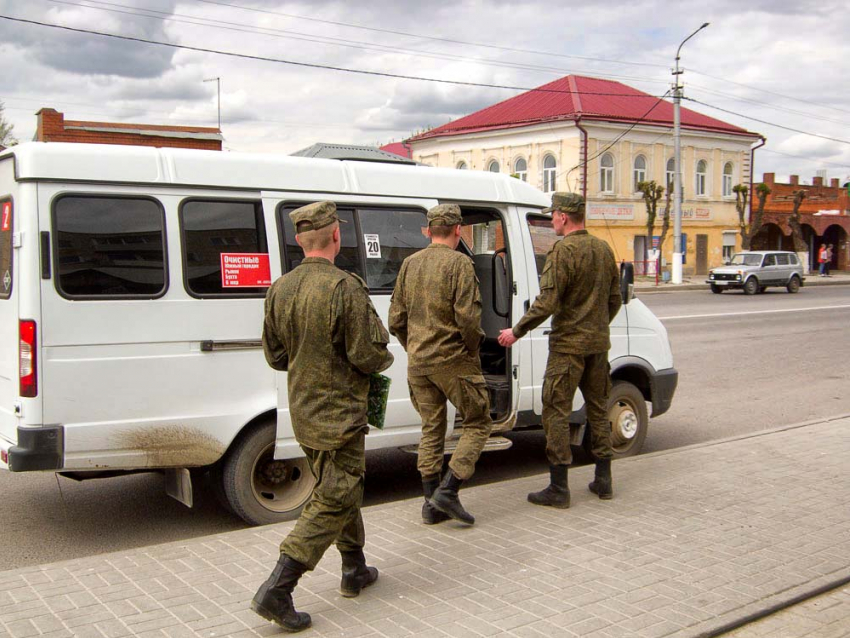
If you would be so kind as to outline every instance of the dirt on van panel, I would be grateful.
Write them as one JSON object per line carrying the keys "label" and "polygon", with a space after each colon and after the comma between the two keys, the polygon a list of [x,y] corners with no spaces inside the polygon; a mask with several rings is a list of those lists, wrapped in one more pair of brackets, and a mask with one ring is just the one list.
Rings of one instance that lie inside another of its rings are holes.
{"label": "dirt on van panel", "polygon": [[179,425],[164,425],[122,434],[123,447],[133,450],[138,450],[144,454],[147,460],[146,467],[188,467],[208,465],[218,461],[226,450],[226,445],[208,433],[196,428]]}

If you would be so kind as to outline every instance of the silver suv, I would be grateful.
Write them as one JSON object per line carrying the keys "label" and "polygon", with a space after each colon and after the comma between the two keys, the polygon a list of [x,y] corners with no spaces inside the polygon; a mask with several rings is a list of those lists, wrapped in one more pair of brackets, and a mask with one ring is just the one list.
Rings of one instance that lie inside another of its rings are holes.
{"label": "silver suv", "polygon": [[779,251],[752,251],[737,253],[724,266],[711,269],[706,282],[710,284],[712,293],[718,294],[727,289],[742,288],[745,294],[751,295],[763,292],[769,286],[783,286],[790,293],[796,293],[804,283],[803,269],[795,252]]}

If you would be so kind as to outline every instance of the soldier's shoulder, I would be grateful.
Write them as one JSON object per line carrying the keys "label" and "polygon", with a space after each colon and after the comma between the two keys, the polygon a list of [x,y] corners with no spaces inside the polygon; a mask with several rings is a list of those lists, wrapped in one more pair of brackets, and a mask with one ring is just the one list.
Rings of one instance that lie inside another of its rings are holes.
{"label": "soldier's shoulder", "polygon": [[352,290],[363,291],[368,295],[369,290],[368,285],[364,279],[355,273],[339,270],[340,275],[337,279],[337,281]]}

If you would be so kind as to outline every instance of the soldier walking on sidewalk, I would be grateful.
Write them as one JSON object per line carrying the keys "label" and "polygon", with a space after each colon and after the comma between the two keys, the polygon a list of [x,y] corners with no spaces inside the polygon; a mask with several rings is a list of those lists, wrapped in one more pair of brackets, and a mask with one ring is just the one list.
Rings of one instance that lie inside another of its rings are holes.
{"label": "soldier walking on sidewalk", "polygon": [[540,280],[540,292],[531,307],[514,327],[503,330],[499,337],[499,344],[508,347],[553,315],[549,344],[549,354],[542,392],[543,406],[542,422],[546,437],[546,452],[550,467],[550,485],[542,491],[528,494],[528,500],[535,504],[567,509],[571,503],[566,471],[572,460],[569,419],[576,388],[580,388],[585,399],[593,453],[596,459],[595,478],[588,488],[602,499],[613,498],[610,463],[613,455],[611,444],[611,427],[607,415],[607,404],[611,388],[608,355],[610,347],[610,323],[621,306],[618,270],[612,251],[606,243],[590,235],[584,228],[585,200],[580,195],[569,193],[553,193],[551,207],[542,212],[552,212],[552,224],[557,235],[563,237],[549,251]]}
{"label": "soldier walking on sidewalk", "polygon": [[341,595],[353,598],[379,578],[377,569],[366,565],[364,554],[365,532],[360,510],[364,486],[369,373],[384,371],[394,361],[386,346],[390,337],[374,310],[364,281],[339,269],[333,263],[341,247],[339,220],[334,202],[325,201],[305,206],[290,212],[298,243],[304,250],[305,258],[295,269],[279,278],[270,288],[266,297],[263,342],[265,357],[272,368],[288,372],[288,393],[292,428],[317,481],[311,497],[291,533],[282,541],[280,558],[270,577],[258,590],[250,606],[256,613],[292,633],[310,627],[310,615],[294,609],[292,593],[303,572],[313,570],[329,546],[335,542],[342,556]]}
{"label": "soldier walking on sidewalk", "polygon": [[[474,517],[463,508],[458,496],[459,487],[472,476],[477,461],[492,430],[487,389],[478,354],[485,334],[481,328],[481,303],[478,282],[471,258],[456,251],[460,238],[461,211],[456,204],[443,204],[428,210],[427,217],[431,246],[405,259],[396,282],[389,314],[390,332],[398,338],[408,355],[408,380],[411,399],[422,420],[422,432],[418,452],[418,468],[422,476],[425,501],[421,516],[426,524],[440,523],[450,517],[470,525],[474,523]],[[460,440],[449,462],[449,468],[441,481],[447,423],[447,398],[463,416]]]}

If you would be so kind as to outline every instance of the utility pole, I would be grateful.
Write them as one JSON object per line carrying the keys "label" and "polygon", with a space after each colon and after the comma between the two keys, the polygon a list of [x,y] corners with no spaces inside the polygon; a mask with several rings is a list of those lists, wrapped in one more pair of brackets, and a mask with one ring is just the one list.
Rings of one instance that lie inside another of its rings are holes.
{"label": "utility pole", "polygon": [[214,78],[204,79],[203,83],[215,81],[217,85],[218,121],[218,125],[219,133],[221,130],[221,84],[220,77],[216,77]]}
{"label": "utility pole", "polygon": [[687,41],[703,29],[710,25],[706,22],[681,42],[677,50],[675,61],[673,92],[674,102],[674,207],[674,243],[673,250],[672,283],[681,285],[682,281],[683,252],[685,247],[682,246],[682,210],[683,192],[681,158],[681,126],[680,105],[682,94],[682,85],[680,78],[682,71],[679,66],[681,48]]}

